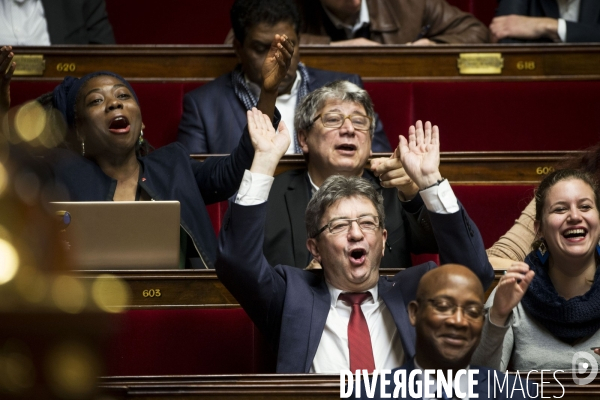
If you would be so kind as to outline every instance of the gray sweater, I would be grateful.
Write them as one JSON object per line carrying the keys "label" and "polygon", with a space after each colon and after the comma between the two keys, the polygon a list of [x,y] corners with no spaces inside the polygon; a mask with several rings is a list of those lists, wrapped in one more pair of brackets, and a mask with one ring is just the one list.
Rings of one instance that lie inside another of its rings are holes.
{"label": "gray sweater", "polygon": [[[600,365],[600,357],[589,348],[600,346],[600,330],[590,337],[582,339],[572,346],[557,339],[543,326],[529,315],[519,303],[514,309],[505,326],[500,327],[492,323],[489,318],[489,311],[486,315],[480,343],[471,361],[472,364],[479,365],[506,371],[509,365],[511,370],[556,369],[568,370],[573,369],[572,364],[573,355],[577,352],[585,352],[591,355]],[[487,311],[492,305],[496,290],[495,288],[485,304]],[[580,363],[586,361],[579,358]]]}

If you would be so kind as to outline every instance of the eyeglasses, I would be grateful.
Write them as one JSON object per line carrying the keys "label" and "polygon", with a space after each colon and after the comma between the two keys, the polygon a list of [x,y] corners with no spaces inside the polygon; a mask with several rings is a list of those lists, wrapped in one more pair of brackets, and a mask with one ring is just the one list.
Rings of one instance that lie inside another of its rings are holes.
{"label": "eyeglasses", "polygon": [[313,119],[313,123],[320,118],[324,126],[330,128],[339,128],[343,125],[345,120],[349,119],[355,129],[364,131],[368,130],[371,126],[372,122],[372,118],[364,115],[353,114],[351,115],[345,115],[341,113],[330,112],[320,114]]}
{"label": "eyeglasses", "polygon": [[484,313],[483,305],[479,304],[471,304],[464,306],[459,306],[450,301],[446,299],[426,299],[431,304],[433,309],[436,314],[447,317],[453,316],[457,311],[460,307],[463,311],[463,315],[468,319],[472,320],[476,320],[482,317]]}
{"label": "eyeglasses", "polygon": [[355,220],[362,232],[368,232],[377,230],[379,227],[379,217],[371,215],[366,215],[358,218],[352,219],[337,219],[330,222],[318,230],[317,233],[312,236],[314,238],[321,234],[325,229],[329,229],[329,233],[336,234],[349,231],[352,224]]}

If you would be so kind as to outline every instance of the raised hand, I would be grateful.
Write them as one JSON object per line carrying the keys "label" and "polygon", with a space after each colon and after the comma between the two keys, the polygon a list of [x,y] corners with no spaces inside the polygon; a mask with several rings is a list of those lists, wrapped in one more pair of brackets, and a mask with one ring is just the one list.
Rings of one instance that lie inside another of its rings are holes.
{"label": "raised hand", "polygon": [[490,320],[495,324],[499,326],[503,326],[514,307],[518,305],[530,284],[535,274],[525,262],[514,262],[512,265],[501,278],[497,286],[493,304],[490,310]]}
{"label": "raised hand", "polygon": [[8,111],[10,107],[10,82],[16,67],[16,63],[12,61],[14,55],[11,46],[4,46],[0,48],[0,117],[3,117]]}
{"label": "raised hand", "polygon": [[399,144],[400,158],[403,166],[408,175],[416,184],[420,190],[425,189],[434,184],[441,179],[441,175],[439,171],[440,155],[439,129],[428,121],[423,125],[420,119],[414,126],[409,127],[408,140],[401,135]]}
{"label": "raised hand", "polygon": [[267,175],[273,175],[279,161],[288,148],[290,143],[290,134],[284,122],[281,122],[278,128],[279,133],[275,131],[269,117],[254,107],[252,110],[247,111],[248,127],[251,139],[255,152],[253,162],[250,171],[254,173],[261,173]]}
{"label": "raised hand", "polygon": [[285,35],[276,35],[271,45],[262,67],[263,86],[261,90],[272,91],[277,91],[280,84],[286,75],[294,52],[294,43]]}
{"label": "raised hand", "polygon": [[400,150],[398,146],[389,158],[384,157],[371,159],[370,167],[374,174],[379,177],[381,185],[386,188],[392,187],[396,187],[398,191],[401,200],[411,200],[418,193],[419,188],[410,178],[407,174],[402,164],[400,157]]}

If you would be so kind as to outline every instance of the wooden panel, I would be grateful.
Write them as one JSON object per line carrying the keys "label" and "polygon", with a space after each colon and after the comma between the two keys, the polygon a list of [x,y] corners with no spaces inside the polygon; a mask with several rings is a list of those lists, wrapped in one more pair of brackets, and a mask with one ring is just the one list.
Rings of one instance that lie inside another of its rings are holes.
{"label": "wooden panel", "polygon": [[[541,152],[441,152],[441,158],[440,173],[452,183],[469,184],[536,184],[560,161],[567,157],[571,157],[581,153],[576,151],[545,151]],[[287,155],[282,158],[277,169],[276,174],[292,169],[305,168],[306,164],[302,155]],[[219,155],[192,155],[196,159],[201,160]],[[389,157],[390,153],[376,153],[373,157]]]}
{"label": "wooden panel", "polygon": [[[307,66],[359,74],[367,81],[464,80],[554,80],[600,80],[600,45],[590,44],[546,44],[533,46],[523,45],[473,45],[465,46],[449,45],[420,48],[405,46],[354,47],[306,46],[301,48],[301,59]],[[43,78],[58,80],[67,75],[81,76],[93,71],[105,69],[116,72],[131,80],[207,81],[231,70],[238,61],[231,47],[223,45],[185,46],[63,46],[41,47],[15,47],[15,54],[43,54],[47,63]],[[501,53],[504,61],[504,66],[500,75],[460,75],[457,62],[460,53]],[[23,77],[18,79],[40,79]]]}
{"label": "wooden panel", "polygon": [[[90,280],[99,278],[104,279],[103,274],[111,274],[121,279],[129,286],[132,295],[130,305],[124,308],[132,309],[182,308],[186,307],[201,308],[228,308],[239,307],[238,303],[218,279],[215,270],[157,270],[155,271],[74,271],[73,275],[81,279]],[[496,270],[494,281],[486,294],[486,298],[497,284],[500,278],[504,274],[504,270]],[[384,275],[394,275],[401,269],[386,269],[380,271]],[[154,290],[145,295],[144,291]],[[160,295],[156,295],[158,288]]]}
{"label": "wooden panel", "polygon": [[[239,375],[136,377],[101,377],[99,386],[106,393],[120,399],[168,399],[174,397],[178,399],[286,399],[290,400],[329,399],[340,399],[340,375],[308,375],[266,374],[264,375]],[[545,398],[580,399],[600,399],[600,377],[596,378],[591,384],[579,386],[574,384],[570,371],[559,372],[555,375],[560,384],[553,378],[552,371],[547,371],[544,375],[543,394]],[[531,373],[530,379],[539,384],[542,380],[541,373]]]}

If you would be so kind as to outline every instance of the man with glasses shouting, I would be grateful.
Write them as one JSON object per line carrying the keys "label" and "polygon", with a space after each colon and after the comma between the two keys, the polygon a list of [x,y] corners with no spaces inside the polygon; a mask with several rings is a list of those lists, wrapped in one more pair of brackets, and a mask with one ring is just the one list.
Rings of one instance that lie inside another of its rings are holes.
{"label": "man with glasses shouting", "polygon": [[386,249],[380,268],[405,268],[411,266],[411,254],[437,253],[437,244],[417,186],[406,175],[396,150],[391,159],[374,159],[371,164],[373,171],[364,169],[371,154],[371,143],[375,129],[373,104],[367,92],[356,85],[346,81],[338,81],[320,88],[307,95],[296,110],[295,125],[299,143],[307,163],[307,169],[296,169],[278,175],[269,194],[265,230],[264,254],[271,265],[284,264],[304,269],[311,263],[312,257],[306,246],[307,237],[304,221],[305,210],[309,201],[326,179],[333,175],[356,176],[366,178],[383,197],[388,235],[385,245]]}
{"label": "man with glasses shouting", "polygon": [[[324,180],[308,204],[305,215],[306,245],[323,270],[309,271],[285,265],[271,266],[263,254],[264,227],[269,204],[267,200],[275,169],[289,142],[286,128],[280,125],[280,134],[275,134],[269,120],[256,111],[248,115],[248,124],[256,149],[251,171],[246,171],[239,191],[225,218],[219,239],[218,259],[215,266],[218,277],[238,301],[277,352],[277,373],[338,373],[342,370],[357,370],[392,369],[415,356],[415,330],[410,323],[406,305],[416,298],[417,285],[422,275],[437,266],[430,262],[406,269],[391,277],[379,277],[380,263],[387,249],[385,245],[388,236],[383,198],[368,180],[355,176],[333,175]],[[428,122],[424,125],[420,122],[409,128],[408,140],[401,136],[398,152],[408,178],[418,187],[438,242],[440,258],[443,263],[460,263],[472,270],[486,289],[495,277],[478,230],[454,195],[447,180],[442,179],[439,170],[439,129]],[[349,129],[347,119],[359,124],[365,122],[355,104],[342,101],[338,104],[323,107],[322,112],[342,114],[344,124],[341,129]],[[357,152],[364,137],[360,135],[352,151]],[[339,147],[337,138],[332,138],[333,143],[328,148],[335,150]],[[331,123],[330,115],[325,115],[325,124]],[[325,132],[321,132],[325,137],[320,142],[329,141]]]}

